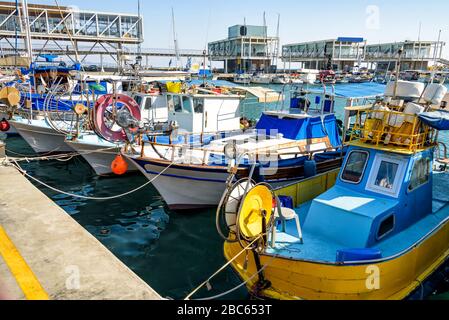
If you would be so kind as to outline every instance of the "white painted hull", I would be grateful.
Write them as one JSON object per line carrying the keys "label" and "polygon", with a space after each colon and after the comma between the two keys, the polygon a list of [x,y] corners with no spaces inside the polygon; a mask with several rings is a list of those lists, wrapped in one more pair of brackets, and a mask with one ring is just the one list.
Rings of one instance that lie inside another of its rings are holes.
{"label": "white painted hull", "polygon": [[[225,170],[196,170],[191,167],[184,169],[177,166],[172,166],[156,179],[152,183],[171,210],[185,210],[201,208],[213,207],[217,206],[226,188],[226,181],[229,175]],[[167,167],[168,163],[163,166],[159,165],[155,165],[149,160],[137,165],[139,169],[149,180],[153,179]]]}
{"label": "white painted hull", "polygon": [[271,82],[272,82],[270,78],[265,78],[261,79],[252,79],[251,82],[255,84],[271,84]]}
{"label": "white painted hull", "polygon": [[65,135],[59,133],[49,127],[34,125],[22,122],[10,121],[11,125],[15,128],[20,135],[30,146],[35,152],[40,154],[53,153],[69,153],[75,151],[65,143]]}
{"label": "white painted hull", "polygon": [[[97,175],[102,176],[108,175],[112,175],[111,165],[118,153],[119,149],[113,150],[115,149],[107,150],[109,146],[95,145],[81,142],[77,141],[67,141],[66,143],[73,149],[81,155],[89,164],[93,169]],[[138,169],[133,162],[127,159],[128,167],[128,172],[134,172],[138,171]]]}

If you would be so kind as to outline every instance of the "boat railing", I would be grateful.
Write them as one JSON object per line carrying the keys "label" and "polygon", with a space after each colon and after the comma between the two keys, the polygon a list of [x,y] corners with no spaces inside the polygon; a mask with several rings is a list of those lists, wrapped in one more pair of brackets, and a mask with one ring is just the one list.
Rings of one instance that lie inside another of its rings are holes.
{"label": "boat railing", "polygon": [[443,142],[438,142],[437,149],[436,148],[437,154],[437,156],[438,160],[445,159],[449,159],[448,154],[448,149],[447,145]]}
{"label": "boat railing", "polygon": [[[204,148],[203,143],[197,144],[190,142],[189,140],[192,135],[184,135],[184,143],[174,144],[171,138],[168,144],[166,144],[155,141],[148,141],[141,138],[139,142],[141,148],[140,153],[141,158],[147,158],[146,147],[151,147],[158,155],[161,158],[168,161],[174,162],[178,159],[183,161],[186,160],[188,161],[193,159],[182,157],[186,155],[186,151],[197,152],[198,155],[202,154],[201,163],[197,160],[197,165],[206,165],[210,164],[209,157],[211,153],[225,156],[225,147],[220,145],[215,148],[213,146]],[[269,161],[282,160],[282,157],[296,158],[305,157],[312,159],[315,154],[331,151],[331,148],[327,148],[311,151],[305,149],[303,144],[299,143],[289,143],[273,146],[262,147],[251,150],[243,150],[253,161],[258,162]],[[234,134],[242,133],[240,131],[235,131]],[[202,134],[202,138],[206,136],[206,134]],[[227,137],[230,137],[227,131]],[[293,150],[297,147],[297,151]]]}
{"label": "boat railing", "polygon": [[356,119],[349,132],[349,143],[358,142],[366,143],[377,147],[384,146],[389,146],[409,152],[414,152],[432,145],[436,145],[437,131],[431,128],[420,121],[418,115],[401,112],[399,107],[393,107],[389,106],[389,110],[371,109],[361,109],[356,112]]}

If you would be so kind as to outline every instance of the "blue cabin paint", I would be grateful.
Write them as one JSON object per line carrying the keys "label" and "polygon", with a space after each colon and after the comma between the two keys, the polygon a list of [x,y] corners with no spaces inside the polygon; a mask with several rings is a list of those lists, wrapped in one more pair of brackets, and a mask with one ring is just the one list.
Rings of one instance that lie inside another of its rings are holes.
{"label": "blue cabin paint", "polygon": [[[338,243],[344,248],[372,248],[382,241],[394,236],[410,227],[428,215],[432,213],[432,183],[431,164],[427,170],[429,174],[427,182],[413,190],[409,190],[411,180],[415,165],[421,160],[430,164],[433,162],[433,149],[429,149],[413,155],[395,154],[374,149],[351,146],[335,186],[314,200],[311,205],[304,227],[308,233],[317,235],[334,243]],[[368,158],[364,172],[360,182],[348,182],[343,179],[343,174],[352,152],[361,152],[368,153]],[[378,175],[383,169],[385,162],[398,164],[394,186],[390,189],[375,189]],[[394,216],[394,228],[381,237],[377,237],[382,223],[387,221],[391,216]]]}

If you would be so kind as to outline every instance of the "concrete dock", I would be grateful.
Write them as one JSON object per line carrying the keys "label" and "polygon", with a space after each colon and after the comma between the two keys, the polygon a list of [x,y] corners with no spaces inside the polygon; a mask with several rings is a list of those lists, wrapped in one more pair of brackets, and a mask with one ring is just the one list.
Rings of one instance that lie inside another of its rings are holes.
{"label": "concrete dock", "polygon": [[83,228],[64,211],[35,187],[13,167],[0,166],[0,299],[61,300],[160,300],[161,298],[157,293],[120,261],[94,237]]}

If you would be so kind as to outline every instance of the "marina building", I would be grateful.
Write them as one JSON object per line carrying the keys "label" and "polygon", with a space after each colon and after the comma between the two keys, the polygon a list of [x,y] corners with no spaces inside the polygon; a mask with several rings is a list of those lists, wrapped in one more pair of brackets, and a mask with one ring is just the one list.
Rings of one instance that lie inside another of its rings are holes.
{"label": "marina building", "polygon": [[272,37],[268,36],[268,28],[265,26],[239,25],[228,27],[228,38],[223,40],[212,42],[208,44],[209,57],[210,61],[220,61],[224,62],[224,69],[225,73],[265,71],[272,71],[274,61],[278,55],[279,41],[278,37]]}
{"label": "marina building", "polygon": [[441,59],[445,42],[429,41],[405,41],[403,42],[387,43],[367,45],[366,48],[365,61],[369,64],[373,66],[379,71],[394,70],[399,57],[399,50],[402,49],[403,53],[401,57],[401,71],[408,70],[427,70],[432,62],[445,62]]}
{"label": "marina building", "polygon": [[336,39],[324,40],[291,44],[284,45],[282,48],[282,59],[284,64],[301,63],[301,68],[310,69],[317,69],[319,70],[328,69],[331,65],[333,70],[347,70],[359,64],[363,61],[365,56],[366,40],[362,38],[346,37],[340,37]]}
{"label": "marina building", "polygon": [[135,14],[107,13],[81,10],[77,8],[54,5],[29,4],[25,1],[16,2],[0,2],[0,55],[5,56],[13,54],[50,54],[66,55],[72,59],[82,62],[90,55],[110,55],[116,61],[129,50],[126,46],[135,48],[144,41],[143,24],[143,17]]}

